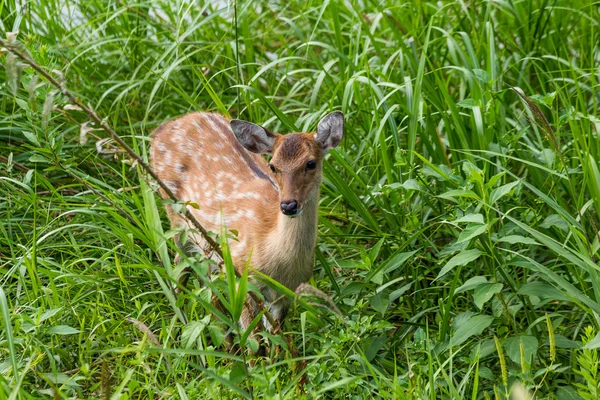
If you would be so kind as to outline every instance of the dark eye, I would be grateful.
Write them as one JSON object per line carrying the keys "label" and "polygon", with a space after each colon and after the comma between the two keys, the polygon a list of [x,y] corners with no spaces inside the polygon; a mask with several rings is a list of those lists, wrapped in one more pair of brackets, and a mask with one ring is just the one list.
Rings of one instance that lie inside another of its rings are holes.
{"label": "dark eye", "polygon": [[316,167],[316,162],[315,160],[311,160],[307,162],[306,167],[307,170],[314,170]]}
{"label": "dark eye", "polygon": [[275,169],[274,165],[269,163],[268,165],[272,172],[275,173],[277,172],[276,167]]}

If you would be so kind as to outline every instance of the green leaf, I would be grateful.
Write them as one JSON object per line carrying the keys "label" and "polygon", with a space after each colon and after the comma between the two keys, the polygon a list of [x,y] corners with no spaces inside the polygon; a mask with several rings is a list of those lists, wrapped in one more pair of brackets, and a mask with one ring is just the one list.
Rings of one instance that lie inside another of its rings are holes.
{"label": "green leaf", "polygon": [[49,162],[47,158],[39,154],[33,154],[29,159],[30,162],[45,162],[45,163]]}
{"label": "green leaf", "polygon": [[30,108],[28,103],[26,101],[19,98],[15,98],[15,101],[20,108],[24,110],[29,111]]}
{"label": "green leaf", "polygon": [[217,348],[223,344],[225,338],[225,334],[221,328],[215,325],[211,324],[207,327],[212,341],[215,347],[217,347]]}
{"label": "green leaf", "polygon": [[488,75],[487,71],[486,71],[482,69],[473,69],[472,71],[477,80],[482,84],[488,84],[490,81],[489,75]]}
{"label": "green leaf", "polygon": [[479,105],[477,103],[474,99],[468,98],[458,102],[457,105],[464,108],[473,108]]}
{"label": "green leaf", "polygon": [[547,106],[551,106],[553,101],[556,96],[556,91],[545,94],[533,94],[529,96],[532,100],[534,100],[538,103]]}
{"label": "green leaf", "polygon": [[52,317],[62,310],[62,307],[58,307],[60,308],[56,308],[50,309],[44,312],[40,317],[39,322],[42,322]]}
{"label": "green leaf", "polygon": [[423,187],[414,179],[408,179],[399,186],[407,190],[410,190],[423,191]]}
{"label": "green leaf", "polygon": [[374,295],[370,297],[369,302],[374,309],[383,315],[387,309],[389,305],[389,299],[388,295],[384,295],[383,293],[379,293]]}
{"label": "green leaf", "polygon": [[586,349],[595,349],[600,348],[600,331],[596,336],[587,343],[583,348]]}
{"label": "green leaf", "polygon": [[79,333],[80,331],[70,326],[66,325],[60,325],[52,327],[46,331],[51,334],[64,335],[70,335]]}
{"label": "green leaf", "polygon": [[[487,339],[489,340],[484,340],[480,342],[479,346],[479,350],[480,358],[481,359],[488,356],[497,351],[495,341],[492,339]],[[472,349],[475,350],[475,347]]]}
{"label": "green leaf", "polygon": [[[513,261],[512,264],[532,269],[532,270],[537,272],[546,280],[551,281],[562,289],[564,294],[569,296],[572,300],[586,305],[596,312],[600,314],[600,305],[582,292],[577,288],[555,272],[534,260],[521,254],[518,255],[523,258],[524,262],[517,261]],[[546,240],[547,237],[541,235],[537,238],[546,245],[554,246],[554,243]],[[520,227],[525,227],[527,226],[518,222],[516,222]],[[532,229],[531,234],[536,235],[533,230]],[[514,223],[517,220],[511,219]]]}
{"label": "green leaf", "polygon": [[415,251],[398,253],[393,255],[384,262],[379,265],[378,267],[371,270],[367,276],[366,280],[369,281],[369,280],[380,285],[383,283],[384,274],[392,272],[401,266],[411,257],[416,253],[416,249]]}
{"label": "green leaf", "polygon": [[2,341],[8,344],[7,346],[12,368],[12,372],[17,379],[19,379],[19,371],[17,357],[17,353],[15,345],[15,338],[13,335],[13,329],[11,321],[11,310],[8,305],[7,299],[3,287],[5,285],[0,285],[0,310],[4,324],[3,325],[4,330],[2,336]]}
{"label": "green leaf", "polygon": [[390,273],[392,272],[401,266],[418,251],[415,251],[399,253],[393,256],[387,260],[383,269],[384,273]]}
{"label": "green leaf", "polygon": [[486,277],[482,276],[475,276],[466,281],[466,282],[455,291],[456,294],[461,293],[465,291],[472,290],[481,285],[484,284],[488,283]]}
{"label": "green leaf", "polygon": [[386,345],[387,341],[387,335],[383,334],[373,338],[370,340],[365,352],[365,355],[368,361],[372,361],[380,350]]}
{"label": "green leaf", "polygon": [[456,201],[455,197],[462,197],[480,200],[479,196],[474,192],[470,190],[456,189],[455,190],[451,190],[441,194],[437,196],[437,197],[449,200]]}
{"label": "green leaf", "polygon": [[229,381],[235,383],[239,383],[243,381],[246,376],[244,367],[243,363],[237,362],[231,367],[230,368]]}
{"label": "green leaf", "polygon": [[559,334],[555,334],[555,340],[556,346],[557,348],[568,349],[573,349],[581,347],[581,343],[567,338],[564,336]]}
{"label": "green leaf", "polygon": [[470,319],[474,316],[479,314],[471,311],[465,311],[455,317],[452,321],[451,325],[454,329],[458,329],[459,327],[463,325]]}
{"label": "green leaf", "polygon": [[551,169],[553,165],[555,160],[556,154],[553,150],[549,149],[544,149],[537,154],[536,153],[536,158],[545,165]]}
{"label": "green leaf", "polygon": [[335,389],[339,387],[349,387],[351,383],[361,378],[360,376],[353,376],[333,381],[328,383],[323,382],[321,387],[320,385],[320,390],[316,393],[316,397],[320,399],[321,395],[328,391]]}
{"label": "green leaf", "polygon": [[486,315],[475,315],[464,323],[459,326],[452,337],[451,342],[453,346],[458,346],[474,335],[478,335],[482,333],[493,321],[494,317]]}
{"label": "green leaf", "polygon": [[369,251],[369,258],[372,262],[376,261],[382,246],[385,241],[385,238],[381,238]]}
{"label": "green leaf", "polygon": [[56,385],[65,385],[71,387],[81,387],[76,381],[80,379],[86,379],[82,377],[75,377],[62,373],[58,372],[56,373],[41,373],[40,375],[46,380]]}
{"label": "green leaf", "polygon": [[435,280],[439,279],[447,273],[454,267],[458,265],[466,265],[480,257],[483,253],[477,249],[472,249],[468,250],[464,250],[459,253],[450,259],[446,265],[442,269],[438,275]]}
{"label": "green leaf", "polygon": [[554,226],[566,233],[569,229],[567,222],[559,215],[557,214],[552,214],[545,218],[545,219],[542,224],[540,224],[541,229],[542,228],[549,229]]}
{"label": "green leaf", "polygon": [[506,175],[506,173],[505,171],[497,174],[490,178],[485,185],[486,190],[489,190],[489,188],[492,188],[502,177]]}
{"label": "green leaf", "polygon": [[41,147],[40,143],[37,137],[33,132],[27,131],[22,131],[23,134],[27,140],[34,144],[38,147]]}
{"label": "green leaf", "polygon": [[484,218],[482,214],[476,213],[478,214],[468,214],[454,221],[454,223],[469,223],[484,224]]}
{"label": "green leaf", "polygon": [[524,285],[518,290],[518,294],[531,296],[535,296],[540,298],[553,300],[564,301],[570,301],[570,299],[557,289],[548,283],[536,281],[534,282],[530,282]]}
{"label": "green leaf", "polygon": [[579,396],[574,388],[570,386],[562,386],[557,388],[556,395],[557,399],[564,400],[581,400],[583,399]]}
{"label": "green leaf", "polygon": [[410,289],[412,285],[412,282],[405,285],[398,289],[391,292],[389,296],[389,302],[393,301],[397,299]]}
{"label": "green leaf", "polygon": [[456,243],[460,243],[469,241],[474,238],[485,232],[488,228],[488,224],[479,225],[481,224],[471,224],[466,227],[461,233]]}
{"label": "green leaf", "polygon": [[524,348],[525,360],[531,363],[533,356],[537,353],[538,345],[538,341],[536,337],[532,336],[515,336],[517,337],[512,337],[506,340],[503,345],[506,351],[506,353],[511,360],[519,365],[521,364],[521,360],[520,345],[522,343]]}
{"label": "green leaf", "polygon": [[498,293],[502,290],[503,286],[501,283],[488,283],[477,286],[473,294],[473,298],[476,305],[480,310],[482,309],[484,304],[491,299],[494,295]]}
{"label": "green leaf", "polygon": [[210,319],[210,316],[208,316],[199,321],[191,321],[184,327],[181,338],[181,342],[184,348],[188,349],[196,347],[201,334],[207,325]]}
{"label": "green leaf", "polygon": [[479,372],[479,376],[490,381],[494,381],[495,377],[495,376],[489,367],[480,367]]}
{"label": "green leaf", "polygon": [[502,237],[498,239],[497,238],[497,242],[505,242],[511,244],[522,244],[539,245],[539,243],[534,240],[530,238],[519,235],[507,235],[509,236]]}
{"label": "green leaf", "polygon": [[509,193],[516,186],[520,183],[520,181],[516,181],[501,186],[493,190],[490,196],[490,203],[493,204],[499,200],[501,198]]}
{"label": "green leaf", "polygon": [[469,160],[465,160],[462,165],[462,169],[467,179],[471,182],[483,183],[483,171]]}

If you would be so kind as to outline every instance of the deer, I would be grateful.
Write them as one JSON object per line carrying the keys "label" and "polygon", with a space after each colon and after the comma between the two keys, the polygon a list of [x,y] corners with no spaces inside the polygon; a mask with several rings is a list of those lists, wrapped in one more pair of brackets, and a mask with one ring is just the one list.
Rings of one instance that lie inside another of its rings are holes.
{"label": "deer", "polygon": [[[151,158],[154,171],[179,200],[188,202],[187,209],[207,231],[220,232],[222,228],[237,232],[237,240],[229,241],[230,254],[235,267],[241,274],[247,264],[293,291],[312,277],[318,224],[319,191],[322,180],[322,170],[325,153],[341,144],[344,132],[344,114],[337,110],[321,119],[315,133],[299,133],[279,134],[253,123],[236,119],[231,120],[217,113],[195,112],[165,123],[154,131],[151,146]],[[276,323],[281,326],[290,306],[290,300],[266,285],[259,283],[259,288]],[[207,243],[201,235],[191,231],[185,244],[176,238],[176,242],[183,253],[205,252]],[[172,229],[190,227],[186,218],[167,203],[166,210]],[[248,301],[239,322],[245,331],[259,310],[253,301]],[[263,323],[268,330],[274,329],[263,317]],[[168,198],[162,189],[159,194],[164,199]],[[268,163],[264,155],[270,156]]]}

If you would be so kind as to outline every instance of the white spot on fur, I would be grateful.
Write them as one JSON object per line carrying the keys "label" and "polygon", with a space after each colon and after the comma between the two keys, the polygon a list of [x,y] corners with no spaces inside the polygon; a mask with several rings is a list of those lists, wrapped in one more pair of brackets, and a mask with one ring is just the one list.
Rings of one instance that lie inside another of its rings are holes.
{"label": "white spot on fur", "polygon": [[[235,199],[251,199],[258,200],[262,197],[259,193],[253,192],[240,192],[235,194],[230,198]],[[241,181],[237,181],[238,184],[244,183]]]}
{"label": "white spot on fur", "polygon": [[204,120],[206,121],[212,130],[216,132],[220,132],[220,130],[210,117],[206,116],[205,116]]}
{"label": "white spot on fur", "polygon": [[186,135],[187,137],[187,131],[184,129],[174,129],[173,132],[173,140],[179,142],[177,143],[181,143],[183,140]]}
{"label": "white spot on fur", "polygon": [[257,220],[257,218],[255,212],[252,210],[247,210],[244,214],[245,217],[249,219],[256,220]]}
{"label": "white spot on fur", "polygon": [[172,165],[173,157],[173,155],[171,151],[167,151],[164,155],[163,163],[168,166]]}
{"label": "white spot on fur", "polygon": [[176,182],[170,181],[165,181],[165,185],[173,192],[177,192],[178,188],[178,186]]}
{"label": "white spot on fur", "polygon": [[205,132],[204,132],[203,128],[199,125],[198,121],[194,120],[192,123],[192,124],[196,129],[199,134],[204,135]]}

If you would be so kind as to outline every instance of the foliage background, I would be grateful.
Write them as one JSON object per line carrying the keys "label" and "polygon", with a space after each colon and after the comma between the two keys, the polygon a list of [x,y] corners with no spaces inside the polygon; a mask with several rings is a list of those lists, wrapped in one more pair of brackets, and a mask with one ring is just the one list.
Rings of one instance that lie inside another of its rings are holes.
{"label": "foliage background", "polygon": [[[600,384],[598,351],[600,314],[599,247],[600,176],[599,121],[600,4],[591,0],[471,1],[242,1],[238,2],[93,0],[26,2],[0,1],[2,37],[13,37],[45,69],[52,72],[146,158],[150,131],[166,120],[194,110],[212,110],[259,123],[277,132],[310,131],[327,111],[342,110],[346,116],[346,135],[341,147],[328,155],[320,209],[320,229],[313,285],[329,297],[303,292],[282,328],[286,338],[264,334],[273,343],[271,356],[252,365],[243,356],[227,354],[219,345],[231,328],[238,343],[252,347],[227,313],[218,318],[208,311],[211,292],[233,301],[238,294],[221,279],[208,287],[195,278],[177,299],[169,290],[183,266],[171,264],[175,252],[162,207],[141,169],[59,92],[4,50],[0,75],[0,307],[0,389],[3,398],[295,398],[506,398],[511,390],[523,397],[523,388],[541,398],[598,398]],[[207,262],[187,260],[202,277]]]}

